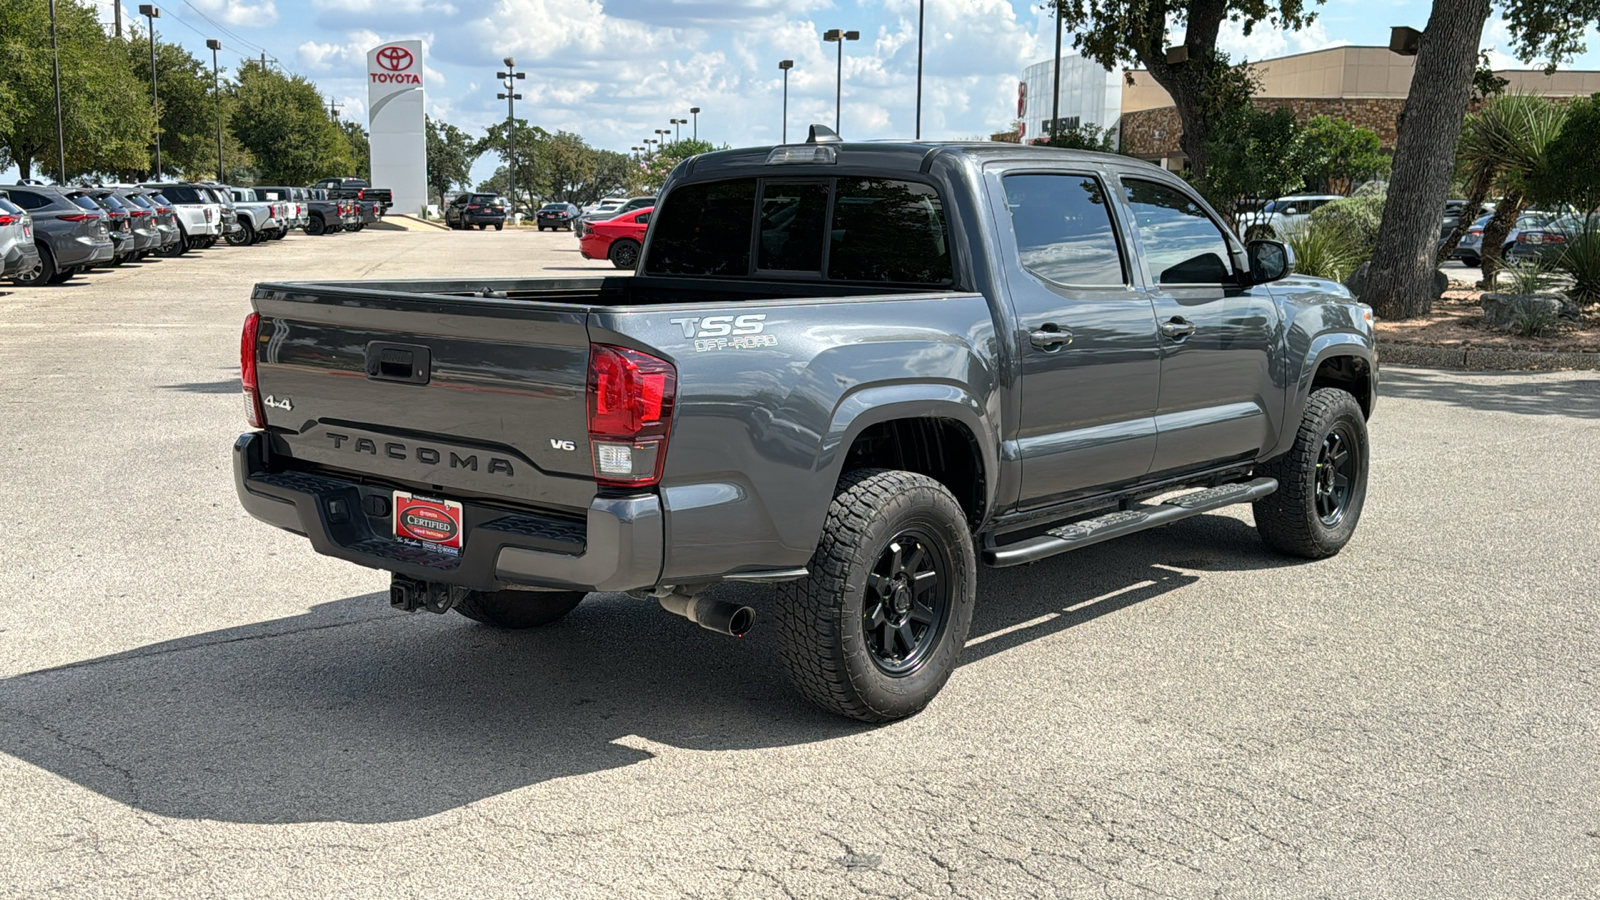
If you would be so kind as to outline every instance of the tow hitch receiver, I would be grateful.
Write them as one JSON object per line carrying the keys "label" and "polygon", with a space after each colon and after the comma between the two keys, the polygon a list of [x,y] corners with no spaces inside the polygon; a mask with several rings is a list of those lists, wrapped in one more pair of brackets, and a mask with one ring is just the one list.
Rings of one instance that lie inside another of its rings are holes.
{"label": "tow hitch receiver", "polygon": [[420,609],[439,614],[445,613],[461,602],[467,589],[439,582],[426,582],[393,573],[390,590],[390,604],[396,609],[407,612],[413,612]]}

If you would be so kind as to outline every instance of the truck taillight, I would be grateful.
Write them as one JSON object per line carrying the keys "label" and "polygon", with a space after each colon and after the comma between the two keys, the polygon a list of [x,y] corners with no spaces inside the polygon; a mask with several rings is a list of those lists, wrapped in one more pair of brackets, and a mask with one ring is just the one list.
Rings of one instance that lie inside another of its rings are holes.
{"label": "truck taillight", "polygon": [[676,390],[676,370],[669,362],[635,350],[596,343],[590,347],[588,374],[588,427],[596,482],[610,486],[637,487],[657,484],[661,477],[669,437]]}
{"label": "truck taillight", "polygon": [[247,422],[251,427],[260,428],[265,426],[265,415],[258,388],[256,357],[256,348],[258,341],[261,314],[253,312],[245,319],[241,340],[241,381],[246,404]]}

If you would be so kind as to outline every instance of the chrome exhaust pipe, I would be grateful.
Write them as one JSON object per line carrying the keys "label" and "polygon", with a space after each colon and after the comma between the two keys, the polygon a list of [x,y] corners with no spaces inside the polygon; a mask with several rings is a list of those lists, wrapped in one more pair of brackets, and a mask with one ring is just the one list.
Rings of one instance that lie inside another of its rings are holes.
{"label": "chrome exhaust pipe", "polygon": [[752,608],[728,602],[711,599],[705,596],[674,592],[658,597],[659,604],[667,611],[690,620],[705,629],[734,637],[743,637],[753,625],[755,613]]}

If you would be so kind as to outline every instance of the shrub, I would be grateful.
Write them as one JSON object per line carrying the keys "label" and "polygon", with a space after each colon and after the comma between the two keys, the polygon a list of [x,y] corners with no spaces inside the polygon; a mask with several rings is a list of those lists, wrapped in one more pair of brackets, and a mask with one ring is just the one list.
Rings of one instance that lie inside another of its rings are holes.
{"label": "shrub", "polygon": [[1342,282],[1367,258],[1371,251],[1363,252],[1340,227],[1323,222],[1319,223],[1314,212],[1310,221],[1290,230],[1283,239],[1295,255],[1295,272]]}
{"label": "shrub", "polygon": [[1542,260],[1536,257],[1521,263],[1507,265],[1505,272],[1510,278],[1512,292],[1518,294],[1535,294],[1543,292],[1551,283],[1551,273]]}
{"label": "shrub", "polygon": [[1554,329],[1558,321],[1557,315],[1541,309],[1525,309],[1515,315],[1512,321],[1510,330],[1516,335],[1526,337],[1541,337]]}
{"label": "shrub", "polygon": [[1591,303],[1600,302],[1600,215],[1588,215],[1580,219],[1569,235],[1565,248],[1555,264],[1556,268],[1572,277],[1574,281],[1573,296],[1579,303]]}
{"label": "shrub", "polygon": [[1370,258],[1375,248],[1387,195],[1375,192],[1362,194],[1326,203],[1311,213],[1310,224],[1337,236],[1350,247],[1351,251],[1359,256],[1358,263]]}

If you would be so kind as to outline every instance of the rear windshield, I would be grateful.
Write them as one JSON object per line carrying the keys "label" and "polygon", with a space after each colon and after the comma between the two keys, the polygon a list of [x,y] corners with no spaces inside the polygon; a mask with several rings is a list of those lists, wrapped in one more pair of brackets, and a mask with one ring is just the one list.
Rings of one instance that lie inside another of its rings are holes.
{"label": "rear windshield", "polygon": [[954,278],[942,200],[932,186],[907,181],[859,177],[785,179],[773,177],[688,184],[671,191],[653,218],[650,250],[643,269],[649,274],[742,277],[756,274],[840,281],[932,286],[949,284]]}
{"label": "rear windshield", "polygon": [[143,195],[127,195],[127,201],[132,203],[142,208],[154,208],[149,200]]}
{"label": "rear windshield", "polygon": [[551,203],[543,206],[542,210],[566,210],[566,204],[562,203]]}
{"label": "rear windshield", "polygon": [[200,193],[196,188],[185,186],[175,186],[162,189],[164,194],[174,202],[180,204],[201,204],[209,202]]}
{"label": "rear windshield", "polygon": [[268,188],[258,189],[255,192],[264,200],[272,201],[289,199],[284,191]]}
{"label": "rear windshield", "polygon": [[103,208],[92,199],[84,195],[77,195],[70,198],[73,203],[83,209],[101,213]]}
{"label": "rear windshield", "polygon": [[0,198],[0,210],[10,215],[16,215],[25,212],[22,208],[12,203],[8,200],[4,198]]}

